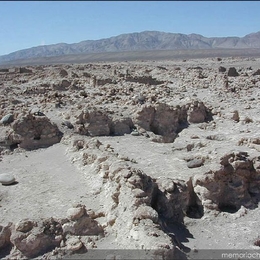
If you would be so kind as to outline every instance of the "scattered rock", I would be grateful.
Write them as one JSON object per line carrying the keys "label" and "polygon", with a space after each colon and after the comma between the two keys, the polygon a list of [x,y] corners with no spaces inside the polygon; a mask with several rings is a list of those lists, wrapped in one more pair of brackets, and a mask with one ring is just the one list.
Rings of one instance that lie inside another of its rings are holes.
{"label": "scattered rock", "polygon": [[237,68],[231,67],[230,67],[228,71],[228,76],[234,77],[239,76],[239,74],[236,69]]}
{"label": "scattered rock", "polygon": [[83,244],[78,237],[67,237],[66,242],[66,248],[68,251],[72,251],[73,252],[77,251],[83,247]]}
{"label": "scattered rock", "polygon": [[12,123],[14,121],[14,117],[13,114],[9,114],[5,115],[0,121],[0,124],[4,124],[4,125]]}
{"label": "scattered rock", "polygon": [[18,222],[15,226],[16,231],[19,231],[25,233],[30,232],[28,231],[32,230],[33,227],[37,225],[36,224],[35,222],[28,219],[24,219],[26,220],[22,220]]}
{"label": "scattered rock", "polygon": [[9,245],[10,245],[11,228],[12,223],[10,223],[6,226],[5,227],[0,225],[0,248],[1,250],[8,246]]}
{"label": "scattered rock", "polygon": [[70,121],[64,121],[63,120],[62,125],[67,127],[69,129],[73,129],[74,127]]}
{"label": "scattered rock", "polygon": [[235,122],[239,122],[240,119],[239,114],[237,110],[236,109],[233,113],[232,118]]}
{"label": "scattered rock", "polygon": [[260,75],[260,69],[257,70],[252,74],[253,76]]}
{"label": "scattered rock", "polygon": [[61,69],[59,74],[61,77],[65,77],[68,76],[68,72],[64,69]]}
{"label": "scattered rock", "polygon": [[75,207],[77,208],[72,208],[68,209],[67,213],[67,217],[71,220],[73,220],[71,221],[77,220],[81,217],[86,213],[86,211],[84,207]]}
{"label": "scattered rock", "polygon": [[[144,249],[157,248],[159,255],[167,260],[166,249],[174,253],[183,246],[178,242],[178,232],[173,233],[175,222],[180,229],[187,220],[187,228],[198,224],[191,219],[204,217],[199,224],[202,228],[210,219],[211,214],[219,214],[218,223],[224,215],[228,220],[241,218],[248,214],[253,214],[249,209],[259,206],[260,182],[260,160],[258,155],[260,140],[257,130],[257,110],[259,77],[249,68],[230,69],[226,73],[226,68],[218,65],[235,64],[241,58],[208,59],[200,68],[200,63],[189,60],[184,64],[180,61],[164,63],[164,68],[148,61],[133,62],[85,64],[47,65],[35,67],[27,73],[20,74],[19,68],[0,72],[0,94],[1,98],[0,113],[0,160],[12,162],[8,156],[30,156],[36,152],[26,152],[18,148],[33,149],[47,147],[60,141],[68,147],[66,153],[72,164],[87,176],[77,194],[80,202],[89,200],[86,195],[94,194],[94,202],[102,201],[101,213],[86,210],[84,206],[75,203],[75,207],[68,209],[64,219],[31,220],[24,219],[7,227],[0,226],[0,250],[11,250],[7,258],[31,258],[38,257],[48,259],[61,258],[67,254],[78,253],[96,246],[94,241],[98,241],[100,236],[105,236],[101,243],[107,243],[106,236],[110,233],[116,235],[116,246],[123,248],[131,246]],[[15,196],[17,188],[27,192],[24,181],[22,185],[4,187],[0,197],[0,206],[3,210],[4,221],[10,217],[12,203],[17,204]],[[156,142],[175,142],[174,145],[155,144],[143,138],[133,140],[139,144],[135,147],[127,147],[132,140],[131,136],[117,137],[126,134],[145,136]],[[55,214],[60,212],[55,206],[56,191],[51,190],[50,194],[55,196],[41,207]],[[46,194],[46,183],[41,183],[38,194],[43,198]],[[231,147],[235,149],[239,148],[243,152],[224,152]],[[153,169],[153,163],[162,159],[163,168],[157,165]],[[147,145],[151,150],[135,153]],[[187,162],[187,170],[183,172],[184,157]],[[64,138],[58,128],[60,124],[64,130]],[[114,136],[110,138],[103,137],[98,140],[93,136]],[[146,171],[154,177],[147,176],[141,169]],[[18,209],[26,213],[22,204]],[[202,167],[196,171],[188,168]],[[32,210],[37,210],[37,205],[33,204]],[[33,106],[38,106],[35,110],[29,110]],[[194,238],[199,237],[195,230]],[[203,157],[208,163],[203,166],[204,161]],[[84,186],[90,190],[84,192]],[[12,121],[5,117],[12,116]],[[188,176],[197,172],[196,176]],[[246,151],[252,153],[252,158]],[[209,227],[210,232],[215,227]],[[65,205],[63,201],[59,206]]]}
{"label": "scattered rock", "polygon": [[204,161],[203,159],[196,159],[198,158],[194,159],[188,162],[187,164],[188,168],[194,168],[201,167],[203,165]]}
{"label": "scattered rock", "polygon": [[135,213],[134,218],[137,219],[141,220],[142,219],[150,219],[155,223],[159,222],[158,221],[158,214],[155,210],[148,206],[139,206]]}
{"label": "scattered rock", "polygon": [[135,136],[139,136],[139,132],[137,131],[133,131],[132,130],[131,135]]}
{"label": "scattered rock", "polygon": [[43,114],[38,115],[34,115],[30,114],[21,117],[16,120],[12,125],[13,131],[12,135],[10,137],[13,143],[18,143],[21,148],[28,149],[35,149],[50,146],[56,143],[60,142],[62,135],[56,124],[52,123],[47,117],[42,115]]}
{"label": "scattered rock", "polygon": [[221,66],[220,66],[218,70],[218,71],[222,73],[225,72],[226,72],[226,68]]}
{"label": "scattered rock", "polygon": [[15,182],[15,178],[12,174],[4,173],[2,174],[0,174],[0,183],[2,183],[4,185],[10,185],[14,183]]}
{"label": "scattered rock", "polygon": [[189,106],[187,114],[187,119],[189,123],[202,123],[206,121],[211,119],[211,112],[206,107],[203,103],[204,102],[198,102],[196,101],[189,105]]}

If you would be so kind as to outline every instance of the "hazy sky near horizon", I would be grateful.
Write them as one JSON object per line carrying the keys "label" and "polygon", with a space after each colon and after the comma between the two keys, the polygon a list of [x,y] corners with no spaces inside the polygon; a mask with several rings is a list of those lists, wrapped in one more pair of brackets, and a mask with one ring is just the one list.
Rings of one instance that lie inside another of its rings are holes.
{"label": "hazy sky near horizon", "polygon": [[161,31],[165,32],[189,34],[194,33],[200,34],[206,37],[237,36],[242,37],[247,34],[260,31],[260,18],[259,14],[260,6],[260,2],[256,1],[0,1],[0,55],[8,54],[12,52],[41,45],[46,45],[60,43],[74,43],[86,40],[94,40],[106,38],[126,33],[140,32],[145,31]]}

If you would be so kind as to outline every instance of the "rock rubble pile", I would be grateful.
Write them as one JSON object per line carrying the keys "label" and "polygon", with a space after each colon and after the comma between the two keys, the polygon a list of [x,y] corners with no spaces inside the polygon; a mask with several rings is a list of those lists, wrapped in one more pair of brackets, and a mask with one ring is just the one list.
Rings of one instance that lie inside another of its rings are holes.
{"label": "rock rubble pile", "polygon": [[[22,68],[6,68],[0,70],[0,163],[2,167],[0,171],[0,206],[8,217],[8,203],[23,210],[34,205],[17,205],[17,190],[27,193],[25,174],[30,172],[30,164],[21,168],[11,158],[26,156],[56,147],[64,147],[66,161],[75,171],[70,172],[68,183],[74,177],[79,179],[79,200],[73,207],[60,203],[68,211],[66,216],[43,218],[27,218],[0,226],[0,257],[21,259],[25,258],[58,259],[74,254],[88,255],[90,250],[98,249],[111,243],[117,249],[137,249],[150,251],[150,258],[163,259],[187,259],[188,248],[184,245],[188,239],[186,223],[196,224],[209,218],[231,214],[245,210],[258,210],[260,175],[259,153],[260,149],[259,121],[260,78],[256,60],[235,58],[217,59],[209,58],[204,60],[155,62],[138,61],[110,63],[27,66]],[[39,190],[36,196],[43,196],[48,191],[52,197],[41,210],[55,212],[60,190],[41,189],[41,185],[55,181],[58,166],[64,172],[71,171],[57,161],[57,166],[50,166],[51,178],[45,180],[46,170],[42,174],[43,178],[38,180],[36,172],[30,173],[29,179]],[[41,159],[41,166],[48,163],[47,153]],[[68,185],[66,196],[76,188]]]}

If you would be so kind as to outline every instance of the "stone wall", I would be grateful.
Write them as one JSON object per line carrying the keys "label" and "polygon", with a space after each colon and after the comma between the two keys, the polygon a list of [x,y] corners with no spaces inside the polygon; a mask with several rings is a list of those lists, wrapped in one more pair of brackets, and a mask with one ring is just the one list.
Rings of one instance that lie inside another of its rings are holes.
{"label": "stone wall", "polygon": [[51,146],[52,145],[59,142],[62,138],[62,134],[59,130],[57,126],[53,123],[45,116],[42,114],[36,113],[34,114],[28,114],[22,117],[22,115],[15,120],[12,125],[13,132],[9,137],[13,144],[19,144],[20,147],[26,149],[34,149]]}

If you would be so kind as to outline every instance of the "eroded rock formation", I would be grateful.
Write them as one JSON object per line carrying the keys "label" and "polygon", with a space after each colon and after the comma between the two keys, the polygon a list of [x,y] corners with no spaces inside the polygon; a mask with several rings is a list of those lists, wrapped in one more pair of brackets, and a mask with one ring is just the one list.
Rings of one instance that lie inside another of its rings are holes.
{"label": "eroded rock formation", "polygon": [[[73,208],[68,209],[67,218],[61,219],[56,219],[52,218],[40,220],[36,220],[24,219],[15,224],[11,223],[5,227],[0,226],[0,249],[2,250],[14,247],[12,254],[12,256],[34,258],[47,252],[53,252],[52,255],[62,256],[64,254],[69,254],[81,251],[82,252],[86,251],[86,247],[91,248],[91,243],[87,242],[93,242],[92,238],[96,236],[104,237],[104,231],[100,224],[89,216],[84,205],[77,205]],[[92,211],[92,216],[96,216],[95,215]],[[87,240],[83,239],[88,236]]]}
{"label": "eroded rock formation", "polygon": [[29,149],[33,149],[43,147],[47,147],[54,144],[59,142],[62,136],[62,134],[59,130],[57,126],[53,123],[45,116],[41,114],[27,114],[29,115],[18,117],[12,125],[13,132],[10,137],[13,143],[19,144],[21,148]]}
{"label": "eroded rock formation", "polygon": [[242,206],[249,208],[253,208],[258,206],[260,189],[259,186],[260,177],[259,164],[259,158],[250,158],[246,152],[239,152],[237,153],[230,153],[222,157],[220,162],[221,166],[219,170],[213,170],[197,177],[194,181],[194,190],[201,200],[205,208],[214,209],[221,211],[234,212],[238,210]]}

